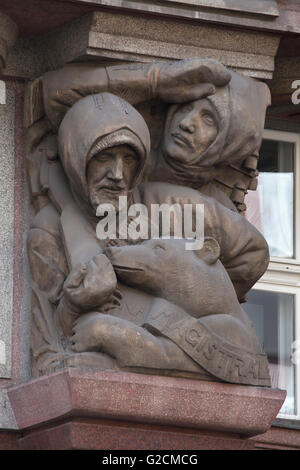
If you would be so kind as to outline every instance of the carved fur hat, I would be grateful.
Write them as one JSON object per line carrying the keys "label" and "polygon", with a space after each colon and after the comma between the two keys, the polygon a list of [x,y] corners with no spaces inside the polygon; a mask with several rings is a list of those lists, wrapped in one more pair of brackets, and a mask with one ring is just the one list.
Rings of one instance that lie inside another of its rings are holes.
{"label": "carved fur hat", "polygon": [[87,96],[76,102],[67,112],[60,126],[58,136],[59,152],[65,172],[69,179],[73,192],[83,200],[88,201],[88,188],[86,175],[87,165],[93,156],[106,148],[126,144],[134,148],[139,158],[139,164],[134,181],[134,187],[138,185],[141,181],[150,149],[150,136],[148,128],[142,116],[126,101],[109,93],[101,93]]}
{"label": "carved fur hat", "polygon": [[[268,88],[265,84],[250,78],[241,76],[232,71],[232,76],[231,80],[227,86],[217,88],[215,94],[206,98],[212,105],[215,112],[215,118],[218,128],[218,133],[214,142],[208,147],[206,151],[199,155],[188,163],[174,163],[178,171],[187,177],[197,178],[197,171],[216,165],[240,164],[249,156],[258,153],[261,143],[264,126],[266,108],[270,103],[270,93]],[[173,117],[180,105],[174,105],[169,110],[166,123],[166,129],[167,131]]]}

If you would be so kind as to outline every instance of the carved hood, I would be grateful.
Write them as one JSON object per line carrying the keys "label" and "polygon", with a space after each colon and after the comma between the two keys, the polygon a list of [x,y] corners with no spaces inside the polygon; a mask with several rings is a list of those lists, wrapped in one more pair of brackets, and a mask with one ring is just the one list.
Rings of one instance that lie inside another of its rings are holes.
{"label": "carved hood", "polygon": [[[257,155],[260,148],[264,126],[266,108],[270,103],[270,93],[268,87],[263,83],[242,76],[232,72],[232,77],[230,82],[227,86],[216,88],[216,93],[206,98],[212,105],[215,111],[215,118],[218,128],[218,133],[216,139],[207,149],[207,150],[189,162],[177,162],[168,160],[169,164],[177,173],[190,182],[195,180],[198,181],[201,174],[205,169],[210,168],[215,165],[241,164],[249,155]],[[166,130],[170,125],[171,121],[175,113],[180,105],[174,105],[169,110],[166,123]]]}
{"label": "carved hood", "polygon": [[102,93],[88,96],[75,103],[65,116],[60,126],[58,136],[59,152],[65,172],[69,179],[73,193],[78,197],[86,202],[88,201],[88,189],[86,171],[88,163],[95,154],[109,147],[125,144],[133,147],[139,157],[139,164],[134,182],[134,187],[141,182],[150,148],[150,137],[148,128],[142,116],[128,103],[122,99],[109,93]]}

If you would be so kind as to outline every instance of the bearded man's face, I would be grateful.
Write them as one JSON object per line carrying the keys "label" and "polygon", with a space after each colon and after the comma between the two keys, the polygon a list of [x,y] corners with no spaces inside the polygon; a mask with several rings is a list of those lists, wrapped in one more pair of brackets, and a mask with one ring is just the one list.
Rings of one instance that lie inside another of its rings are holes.
{"label": "bearded man's face", "polygon": [[119,208],[119,196],[126,196],[128,192],[132,187],[138,166],[138,158],[136,153],[133,148],[127,145],[119,145],[103,150],[94,156],[89,163],[87,169],[87,177],[89,192],[89,199],[91,204],[95,211],[100,204],[109,203],[113,204],[116,210]]}

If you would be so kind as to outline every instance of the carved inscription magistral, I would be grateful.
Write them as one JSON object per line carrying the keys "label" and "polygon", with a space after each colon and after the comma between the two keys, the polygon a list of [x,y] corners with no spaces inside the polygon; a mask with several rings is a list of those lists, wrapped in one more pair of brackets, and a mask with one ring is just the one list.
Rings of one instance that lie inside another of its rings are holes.
{"label": "carved inscription magistral", "polygon": [[[241,305],[246,299],[246,294],[266,270],[269,258],[268,248],[263,236],[243,217],[245,192],[256,187],[258,153],[261,142],[266,108],[270,99],[266,85],[231,72],[215,60],[200,59],[144,64],[128,64],[105,67],[94,64],[70,64],[59,70],[47,73],[29,86],[26,107],[27,139],[27,165],[32,201],[35,213],[28,236],[28,251],[32,280],[32,333],[33,375],[38,376],[65,367],[90,367],[105,370],[128,370],[154,374],[165,374],[262,386],[270,385],[267,359],[256,337],[253,327]],[[197,225],[202,227],[202,236],[198,238]],[[163,220],[169,209],[168,224]]]}

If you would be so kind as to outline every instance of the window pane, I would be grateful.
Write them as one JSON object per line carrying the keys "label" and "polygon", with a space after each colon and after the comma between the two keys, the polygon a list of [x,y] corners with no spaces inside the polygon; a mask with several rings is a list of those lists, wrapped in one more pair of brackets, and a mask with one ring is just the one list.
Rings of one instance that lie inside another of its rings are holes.
{"label": "window pane", "polygon": [[295,371],[294,366],[291,361],[292,351],[292,343],[294,340],[294,295],[281,293],[253,290],[248,293],[248,302],[243,307],[251,320],[264,351],[268,355],[272,387],[287,390],[287,397],[279,413],[291,415],[296,414],[295,393]]}
{"label": "window pane", "polygon": [[271,140],[264,140],[261,147],[258,169],[259,170],[258,185],[257,191],[249,191],[246,197],[247,210],[246,215],[247,219],[259,230],[263,233],[269,245],[270,253],[271,256],[290,258],[294,256],[294,231],[293,227],[294,213],[294,144],[289,142],[283,142]]}

